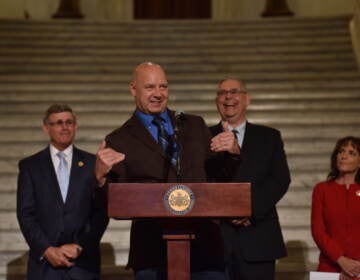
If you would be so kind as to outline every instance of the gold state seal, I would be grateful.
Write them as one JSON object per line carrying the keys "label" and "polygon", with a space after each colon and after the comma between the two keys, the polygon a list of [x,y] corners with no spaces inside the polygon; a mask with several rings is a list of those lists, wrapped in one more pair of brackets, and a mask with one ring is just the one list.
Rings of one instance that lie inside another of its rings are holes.
{"label": "gold state seal", "polygon": [[170,189],[165,193],[164,200],[165,207],[173,214],[178,215],[183,215],[191,211],[195,201],[195,197],[194,194],[191,189],[186,186],[182,185],[177,185],[170,187]]}

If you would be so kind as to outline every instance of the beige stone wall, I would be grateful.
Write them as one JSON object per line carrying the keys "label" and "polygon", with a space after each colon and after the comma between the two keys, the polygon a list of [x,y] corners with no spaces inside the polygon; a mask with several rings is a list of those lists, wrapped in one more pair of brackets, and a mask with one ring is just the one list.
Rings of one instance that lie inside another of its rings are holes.
{"label": "beige stone wall", "polygon": [[214,20],[229,20],[246,19],[259,18],[264,8],[264,0],[212,0],[212,16]]}
{"label": "beige stone wall", "polygon": [[87,19],[102,20],[133,20],[133,0],[81,0],[81,8],[83,12]]}
{"label": "beige stone wall", "polygon": [[[287,0],[288,5],[290,10],[295,13],[295,16],[304,17],[332,16],[341,15],[348,15],[352,14],[355,0],[313,0]],[[213,16],[214,20],[218,20],[250,19],[257,19],[261,18],[261,14],[264,10],[266,0],[212,0]]]}
{"label": "beige stone wall", "polygon": [[355,7],[354,15],[350,23],[350,28],[351,32],[352,40],[354,51],[356,56],[359,69],[360,71],[360,0],[356,0]]}
{"label": "beige stone wall", "polygon": [[[133,17],[133,0],[80,0],[82,12],[87,20],[131,20]],[[56,10],[58,6],[59,0],[0,0],[0,18],[23,18],[26,13],[33,19],[49,19]],[[352,14],[354,4],[355,0],[287,0],[289,6],[296,16],[304,17],[311,16],[327,16]],[[264,9],[266,0],[212,0],[213,14],[213,19],[218,20],[251,19],[259,18]]]}
{"label": "beige stone wall", "polygon": [[[57,9],[59,4],[59,0],[0,0],[0,18],[11,18],[13,19],[24,18],[26,13],[32,19],[50,19]],[[133,0],[80,0],[81,10],[87,20],[129,20],[133,18]]]}
{"label": "beige stone wall", "polygon": [[301,17],[318,16],[328,16],[345,15],[349,15],[353,13],[353,9],[355,0],[325,0],[327,1],[321,0],[288,0],[289,7],[294,11],[296,15]]}

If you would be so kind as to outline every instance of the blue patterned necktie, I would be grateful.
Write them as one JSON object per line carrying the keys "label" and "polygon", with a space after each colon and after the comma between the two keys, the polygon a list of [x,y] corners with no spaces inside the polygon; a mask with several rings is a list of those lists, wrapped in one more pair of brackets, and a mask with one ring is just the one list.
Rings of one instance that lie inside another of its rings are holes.
{"label": "blue patterned necktie", "polygon": [[61,151],[57,153],[57,155],[60,161],[59,160],[59,165],[57,171],[57,177],[61,192],[62,197],[64,202],[65,202],[67,194],[68,189],[69,179],[68,164],[65,158],[65,154]]}
{"label": "blue patterned necktie", "polygon": [[177,152],[176,145],[174,137],[171,137],[167,132],[163,123],[164,120],[159,116],[155,116],[152,122],[157,128],[158,129],[158,133],[157,138],[158,138],[158,142],[162,148],[171,164],[176,167],[177,161]]}

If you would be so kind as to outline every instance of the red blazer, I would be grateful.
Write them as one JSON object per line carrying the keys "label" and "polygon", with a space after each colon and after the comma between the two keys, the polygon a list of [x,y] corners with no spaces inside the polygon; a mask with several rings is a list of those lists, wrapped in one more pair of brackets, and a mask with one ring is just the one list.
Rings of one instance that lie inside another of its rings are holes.
{"label": "red blazer", "polygon": [[355,259],[360,260],[360,184],[351,184],[348,190],[345,185],[341,185],[333,181],[318,183],[313,190],[312,201],[311,223],[312,235],[316,243],[320,250],[319,263],[318,270],[328,272],[339,272],[341,269],[336,262],[339,257],[343,255]]}

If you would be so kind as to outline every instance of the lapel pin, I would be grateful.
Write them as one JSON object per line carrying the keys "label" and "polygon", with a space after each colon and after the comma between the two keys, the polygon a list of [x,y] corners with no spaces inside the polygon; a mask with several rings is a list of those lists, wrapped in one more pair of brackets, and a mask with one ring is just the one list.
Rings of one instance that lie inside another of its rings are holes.
{"label": "lapel pin", "polygon": [[84,162],[83,161],[79,161],[78,164],[79,167],[83,167],[84,166]]}
{"label": "lapel pin", "polygon": [[357,196],[360,196],[360,190],[357,190],[356,193]]}

